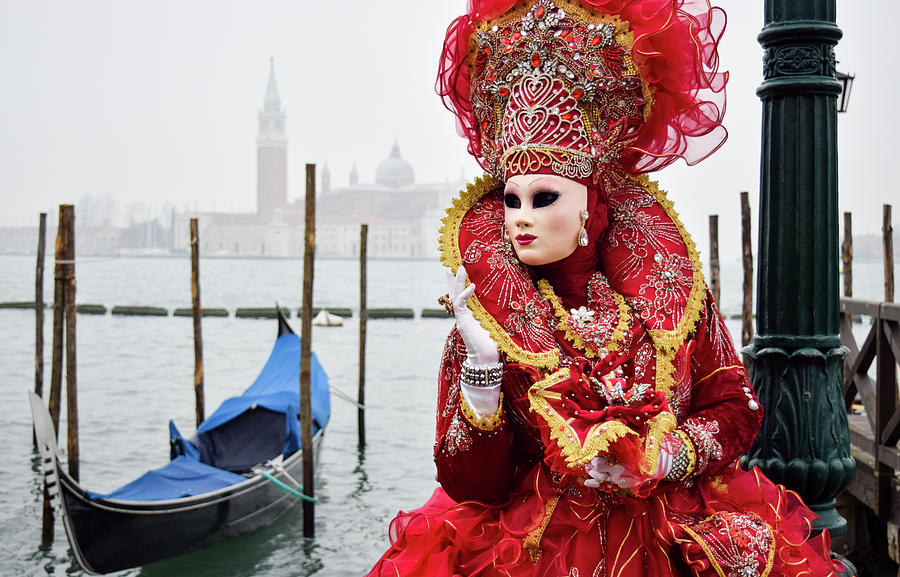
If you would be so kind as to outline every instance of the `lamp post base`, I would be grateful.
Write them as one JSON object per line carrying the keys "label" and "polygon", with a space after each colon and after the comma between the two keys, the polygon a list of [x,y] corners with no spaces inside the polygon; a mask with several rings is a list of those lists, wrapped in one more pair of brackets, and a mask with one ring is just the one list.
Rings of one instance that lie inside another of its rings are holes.
{"label": "lamp post base", "polygon": [[[807,346],[798,348],[794,339],[786,337],[779,338],[781,346],[773,346],[773,337],[757,337],[754,343],[741,351],[750,362],[749,378],[765,410],[765,416],[759,434],[741,464],[747,469],[757,466],[773,481],[797,492],[818,516],[813,525],[816,533],[828,528],[833,537],[847,532],[847,522],[836,510],[834,497],[850,483],[855,473],[855,460],[850,456],[847,418],[842,394],[841,377],[843,360],[848,351],[842,346],[821,349]],[[767,344],[764,348],[759,347],[760,342]]]}

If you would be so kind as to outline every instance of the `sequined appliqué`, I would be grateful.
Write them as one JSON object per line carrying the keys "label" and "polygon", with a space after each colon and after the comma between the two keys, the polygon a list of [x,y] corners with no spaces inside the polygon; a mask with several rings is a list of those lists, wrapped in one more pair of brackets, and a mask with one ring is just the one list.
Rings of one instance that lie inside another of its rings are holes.
{"label": "sequined appliqu\u00e9", "polygon": [[727,577],[764,577],[770,573],[774,555],[774,541],[771,529],[760,517],[752,513],[720,512],[695,525],[682,525],[694,541],[700,546],[718,574]]}
{"label": "sequined appliqu\u00e9", "polygon": [[720,431],[720,427],[718,421],[701,417],[697,418],[688,418],[682,426],[682,429],[688,434],[696,446],[698,462],[696,470],[698,473],[703,471],[710,460],[717,460],[721,459],[723,454],[721,444],[717,441],[715,437]]}
{"label": "sequined appliqu\u00e9", "polygon": [[511,311],[503,325],[508,332],[518,335],[526,345],[534,348],[555,346],[550,328],[553,324],[548,320],[552,318],[549,306],[541,302],[525,301],[521,303],[517,301],[513,301],[508,304]]}
{"label": "sequined appliqu\u00e9", "polygon": [[472,439],[469,433],[469,428],[461,422],[459,415],[455,414],[445,436],[444,450],[450,455],[453,456],[460,452],[465,452],[472,446]]}

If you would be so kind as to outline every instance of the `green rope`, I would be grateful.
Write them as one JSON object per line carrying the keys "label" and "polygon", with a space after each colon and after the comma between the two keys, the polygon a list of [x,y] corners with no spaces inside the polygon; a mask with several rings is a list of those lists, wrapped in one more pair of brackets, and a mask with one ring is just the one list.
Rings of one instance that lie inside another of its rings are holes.
{"label": "green rope", "polygon": [[[304,494],[288,486],[265,471],[261,471],[261,475],[275,484],[282,489],[289,493],[307,501],[314,503],[318,502],[318,499]],[[303,486],[298,484],[298,489],[302,492]]]}

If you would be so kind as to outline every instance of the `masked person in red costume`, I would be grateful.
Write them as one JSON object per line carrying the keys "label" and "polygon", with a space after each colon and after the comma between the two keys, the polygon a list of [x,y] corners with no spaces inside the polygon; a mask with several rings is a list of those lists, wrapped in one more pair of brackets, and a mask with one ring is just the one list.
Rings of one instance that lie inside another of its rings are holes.
{"label": "masked person in red costume", "polygon": [[370,575],[413,576],[725,577],[834,575],[827,533],[810,539],[812,514],[796,494],[736,465],[757,434],[763,413],[702,276],[697,250],[665,195],[646,175],[681,158],[693,165],[715,151],[727,136],[721,123],[727,74],[717,71],[717,44],[724,26],[724,13],[703,0],[471,0],[469,12],[450,24],[441,61],[437,88],[486,174],[462,191],[445,218],[440,243],[457,324],[447,340],[440,371],[435,458],[440,486],[424,506],[398,515],[390,525],[391,546]]}

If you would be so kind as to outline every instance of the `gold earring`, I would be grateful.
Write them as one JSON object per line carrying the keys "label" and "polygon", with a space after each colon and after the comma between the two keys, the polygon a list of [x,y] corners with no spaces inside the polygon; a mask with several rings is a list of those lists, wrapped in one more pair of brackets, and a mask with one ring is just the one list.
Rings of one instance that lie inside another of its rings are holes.
{"label": "gold earring", "polygon": [[503,239],[507,244],[512,245],[512,243],[508,233],[508,229],[504,226],[503,227]]}
{"label": "gold earring", "polygon": [[589,241],[585,226],[586,221],[589,215],[588,211],[584,209],[580,211],[581,226],[578,235],[578,244],[583,247],[588,245]]}

